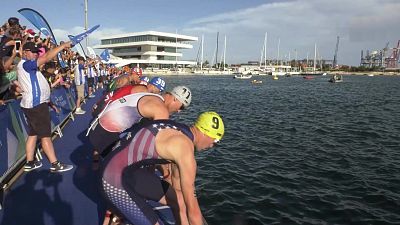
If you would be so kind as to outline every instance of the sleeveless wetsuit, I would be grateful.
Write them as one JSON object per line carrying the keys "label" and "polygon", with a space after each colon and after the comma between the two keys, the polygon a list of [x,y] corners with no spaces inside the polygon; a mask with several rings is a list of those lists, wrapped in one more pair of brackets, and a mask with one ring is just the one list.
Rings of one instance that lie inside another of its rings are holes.
{"label": "sleeveless wetsuit", "polygon": [[154,94],[150,93],[136,93],[132,94],[126,95],[113,101],[107,105],[103,111],[99,114],[98,119],[93,122],[91,127],[92,131],[89,131],[89,139],[92,144],[97,151],[101,153],[103,151],[119,139],[119,134],[132,126],[140,121],[143,117],[140,113],[137,107],[139,102],[142,97],[149,96],[155,96],[159,98],[164,101],[164,99],[159,95]]}
{"label": "sleeveless wetsuit", "polygon": [[127,95],[134,94],[130,92],[132,92],[132,88],[139,85],[127,85],[125,86],[120,88],[114,91],[108,92],[107,94],[103,95],[101,99],[93,106],[93,110],[92,115],[93,117],[97,117],[104,109],[107,105],[116,100]]}
{"label": "sleeveless wetsuit", "polygon": [[128,139],[124,138],[111,154],[106,158],[102,172],[102,190],[107,200],[111,203],[113,210],[119,213],[130,222],[136,225],[162,223],[151,207],[145,200],[159,201],[168,188],[168,183],[160,179],[154,172],[150,171],[145,167],[151,165],[168,163],[168,161],[160,158],[155,147],[155,139],[159,131],[166,129],[172,129],[179,130],[193,141],[193,135],[188,126],[168,120],[155,120],[134,129]]}

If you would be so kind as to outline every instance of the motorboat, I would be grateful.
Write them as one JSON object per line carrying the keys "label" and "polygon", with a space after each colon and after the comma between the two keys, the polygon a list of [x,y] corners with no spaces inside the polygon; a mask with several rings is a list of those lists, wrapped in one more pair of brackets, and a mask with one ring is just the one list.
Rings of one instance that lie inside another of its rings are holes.
{"label": "motorboat", "polygon": [[247,75],[241,74],[235,74],[234,77],[236,79],[248,79],[252,78],[252,75],[251,74]]}
{"label": "motorboat", "polygon": [[343,76],[341,75],[336,74],[334,75],[333,75],[329,81],[330,82],[334,83],[338,83],[343,82]]}
{"label": "motorboat", "polygon": [[261,80],[257,80],[255,79],[250,82],[253,84],[262,84],[262,81]]}

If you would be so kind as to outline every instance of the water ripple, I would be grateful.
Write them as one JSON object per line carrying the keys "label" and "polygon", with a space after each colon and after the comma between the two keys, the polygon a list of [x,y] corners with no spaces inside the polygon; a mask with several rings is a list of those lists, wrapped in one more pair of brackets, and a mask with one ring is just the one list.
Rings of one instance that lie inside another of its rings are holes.
{"label": "water ripple", "polygon": [[273,81],[268,77],[260,77],[264,85],[253,86],[247,81],[234,80],[230,77],[167,77],[167,83],[172,87],[179,84],[191,87],[193,94],[193,102],[189,110],[176,116],[178,120],[189,123],[195,119],[199,111],[214,110],[223,115],[226,127],[226,133],[221,144],[216,148],[204,153],[197,154],[198,166],[198,174],[196,185],[202,210],[210,225],[235,224],[400,224],[400,91],[400,77],[374,77],[346,76],[343,84],[330,84],[323,76],[307,81],[299,77],[285,78]]}

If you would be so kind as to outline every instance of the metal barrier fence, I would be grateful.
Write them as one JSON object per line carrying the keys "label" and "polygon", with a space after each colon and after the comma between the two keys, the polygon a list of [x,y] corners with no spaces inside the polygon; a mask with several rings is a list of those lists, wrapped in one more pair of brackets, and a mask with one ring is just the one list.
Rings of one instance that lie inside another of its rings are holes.
{"label": "metal barrier fence", "polygon": [[[14,176],[23,165],[26,159],[25,148],[25,143],[27,136],[27,123],[21,108],[20,107],[20,100],[10,100],[4,105],[0,106],[0,188],[0,203],[1,203],[3,192],[11,178]],[[75,85],[71,85],[71,87],[67,89],[63,87],[60,87],[52,89],[50,100],[59,110],[58,114],[55,110],[50,109],[52,132],[62,138],[62,132],[61,128],[62,124],[70,118],[74,119],[73,115],[76,105],[75,105],[77,97]]]}

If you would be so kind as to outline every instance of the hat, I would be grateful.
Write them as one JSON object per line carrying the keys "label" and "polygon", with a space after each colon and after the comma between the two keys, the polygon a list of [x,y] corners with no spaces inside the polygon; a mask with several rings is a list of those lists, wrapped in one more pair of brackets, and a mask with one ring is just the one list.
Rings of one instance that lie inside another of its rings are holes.
{"label": "hat", "polygon": [[140,84],[145,85],[147,85],[148,84],[150,80],[149,77],[145,76],[142,76],[140,79]]}
{"label": "hat", "polygon": [[29,37],[32,37],[36,34],[33,29],[29,29],[25,31],[31,36]]}
{"label": "hat", "polygon": [[184,106],[186,108],[190,105],[192,97],[191,92],[189,88],[185,86],[178,86],[174,88],[170,93],[181,102]]}
{"label": "hat", "polygon": [[199,115],[199,116],[195,123],[195,127],[196,127],[203,133],[210,137],[220,141],[224,134],[224,124],[222,118],[216,112],[208,111],[210,112],[205,112]]}
{"label": "hat", "polygon": [[8,24],[11,26],[15,25],[19,25],[19,19],[15,17],[10,17],[8,20]]}
{"label": "hat", "polygon": [[23,50],[26,51],[31,51],[33,53],[38,53],[42,51],[38,48],[38,46],[33,42],[28,42],[23,45]]}
{"label": "hat", "polygon": [[160,91],[164,91],[165,87],[166,87],[166,83],[162,78],[158,77],[155,77],[151,79],[148,83],[149,84],[151,84],[158,88]]}

